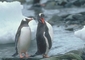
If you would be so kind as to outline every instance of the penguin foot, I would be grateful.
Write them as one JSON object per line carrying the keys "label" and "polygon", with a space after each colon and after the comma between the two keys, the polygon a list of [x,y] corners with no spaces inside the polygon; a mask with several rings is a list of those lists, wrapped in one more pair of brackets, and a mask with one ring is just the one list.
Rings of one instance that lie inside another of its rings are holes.
{"label": "penguin foot", "polygon": [[25,57],[28,58],[29,58],[28,54],[26,54]]}
{"label": "penguin foot", "polygon": [[49,57],[46,53],[45,55],[44,53],[43,58],[48,58]]}
{"label": "penguin foot", "polygon": [[29,56],[26,52],[25,54],[25,57],[28,58],[29,58]]}
{"label": "penguin foot", "polygon": [[20,55],[20,58],[24,58],[24,55],[23,57],[21,53]]}

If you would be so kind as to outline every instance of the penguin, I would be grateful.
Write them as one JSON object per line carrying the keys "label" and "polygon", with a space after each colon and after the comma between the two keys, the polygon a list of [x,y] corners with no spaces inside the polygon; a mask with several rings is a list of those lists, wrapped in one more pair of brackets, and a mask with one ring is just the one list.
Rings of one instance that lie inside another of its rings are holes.
{"label": "penguin", "polygon": [[19,54],[20,58],[21,58],[25,57],[22,55],[23,52],[26,58],[27,57],[29,57],[27,52],[30,45],[31,39],[31,30],[28,24],[33,18],[24,18],[26,19],[22,20],[20,26],[18,28],[17,32],[15,36],[15,50],[16,50],[15,54],[11,55],[14,56],[15,56]]}
{"label": "penguin", "polygon": [[[43,13],[39,13],[38,18],[38,23],[36,35],[37,48],[37,52],[33,55],[30,56],[33,57],[37,55],[42,55],[44,59],[45,58],[48,58],[48,56],[49,58],[48,53],[52,46],[52,34],[51,36],[49,28],[50,24],[44,20],[44,14]],[[51,32],[52,32],[52,31],[51,30]]]}

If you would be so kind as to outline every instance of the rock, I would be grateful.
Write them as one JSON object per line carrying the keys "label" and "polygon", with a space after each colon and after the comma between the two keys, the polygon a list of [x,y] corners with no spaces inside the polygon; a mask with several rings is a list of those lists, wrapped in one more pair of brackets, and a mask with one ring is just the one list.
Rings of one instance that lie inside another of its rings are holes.
{"label": "rock", "polygon": [[82,15],[85,13],[78,13],[76,14],[75,14],[71,15],[73,14],[66,16],[68,17],[64,18],[64,21],[66,25],[75,24],[81,24],[81,25],[85,24],[84,19],[85,21],[85,15]]}
{"label": "rock", "polygon": [[71,16],[74,16],[69,14],[64,20],[64,21],[68,21],[73,19],[73,17]]}
{"label": "rock", "polygon": [[78,60],[82,60],[81,56],[77,54],[71,53],[67,54],[69,53],[67,53],[63,55],[58,57],[60,59],[66,59],[70,60],[74,59]]}
{"label": "rock", "polygon": [[67,0],[58,0],[58,5],[65,7],[66,3],[67,5]]}
{"label": "rock", "polygon": [[85,48],[83,48],[81,56],[83,60],[85,60]]}
{"label": "rock", "polygon": [[80,5],[82,4],[78,1],[80,0],[76,0],[73,4],[78,7],[82,6]]}
{"label": "rock", "polygon": [[73,19],[79,21],[81,23],[84,19],[83,15],[81,14],[75,14],[74,16],[73,14]]}
{"label": "rock", "polygon": [[43,8],[48,9],[52,9],[63,8],[57,4],[57,1],[48,1],[45,3],[45,7]]}
{"label": "rock", "polygon": [[40,58],[2,58],[2,60],[40,60]]}
{"label": "rock", "polygon": [[68,0],[67,5],[66,3],[65,7],[74,7],[73,3],[77,0]]}
{"label": "rock", "polygon": [[48,9],[54,9],[66,7],[76,7],[74,6],[79,7],[80,7],[85,5],[85,0],[49,0],[48,2],[47,0],[46,7]]}
{"label": "rock", "polygon": [[62,19],[63,18],[55,14],[54,16],[53,14],[53,16],[48,22],[53,25],[60,25]]}
{"label": "rock", "polygon": [[60,16],[64,19],[70,15],[71,14],[67,14],[67,15]]}
{"label": "rock", "polygon": [[85,60],[85,52],[83,52],[81,56],[82,59]]}
{"label": "rock", "polygon": [[56,57],[50,57],[48,58],[44,58],[40,60],[60,60]]}
{"label": "rock", "polygon": [[78,28],[78,25],[74,24],[70,25],[67,25],[65,29],[65,30],[72,31],[73,31]]}
{"label": "rock", "polygon": [[85,15],[85,12],[81,12],[80,14]]}
{"label": "rock", "polygon": [[78,49],[80,50],[74,50],[67,53],[54,56],[48,57],[50,58],[42,58],[34,57],[19,59],[21,58],[2,58],[2,60],[83,60],[81,57],[81,55],[82,51],[81,53],[82,49]]}

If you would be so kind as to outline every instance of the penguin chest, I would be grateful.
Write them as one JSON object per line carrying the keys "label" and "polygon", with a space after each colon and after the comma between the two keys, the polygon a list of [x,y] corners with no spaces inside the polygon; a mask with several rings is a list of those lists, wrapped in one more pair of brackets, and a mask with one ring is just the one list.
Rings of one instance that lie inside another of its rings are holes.
{"label": "penguin chest", "polygon": [[29,27],[23,27],[21,30],[21,34],[19,39],[18,48],[21,50],[27,50],[29,47],[31,39],[31,31]]}

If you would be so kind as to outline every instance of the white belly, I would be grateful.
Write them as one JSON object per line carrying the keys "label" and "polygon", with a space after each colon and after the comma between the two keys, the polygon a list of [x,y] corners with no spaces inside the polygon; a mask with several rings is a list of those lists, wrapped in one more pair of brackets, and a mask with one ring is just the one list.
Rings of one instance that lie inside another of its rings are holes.
{"label": "white belly", "polygon": [[31,40],[31,31],[29,27],[23,27],[21,30],[20,38],[19,39],[18,44],[17,48],[18,46],[18,51],[21,52],[27,51],[29,47]]}

